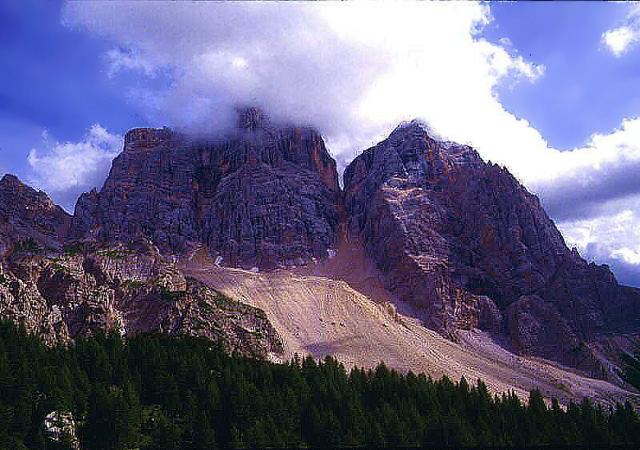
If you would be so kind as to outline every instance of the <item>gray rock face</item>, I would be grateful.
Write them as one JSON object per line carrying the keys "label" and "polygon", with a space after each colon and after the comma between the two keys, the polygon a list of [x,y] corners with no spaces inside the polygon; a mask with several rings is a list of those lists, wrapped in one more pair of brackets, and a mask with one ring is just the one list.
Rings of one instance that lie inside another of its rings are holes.
{"label": "gray rock face", "polygon": [[102,191],[83,194],[76,206],[73,229],[74,237],[92,237],[105,242],[124,241],[140,234],[150,239],[164,251],[179,253],[185,252],[198,243],[206,244],[212,254],[223,258],[223,264],[244,267],[274,268],[296,264],[323,257],[336,240],[337,206],[340,197],[335,162],[329,155],[319,134],[309,128],[275,127],[257,110],[249,109],[240,113],[238,130],[223,141],[192,140],[168,130],[136,129],[126,133],[124,152],[115,159],[109,176]]}
{"label": "gray rock face", "polygon": [[95,238],[103,242],[125,242],[137,236],[146,236],[161,248],[183,250],[188,242],[198,239],[191,190],[193,167],[192,154],[183,148],[179,138],[167,129],[133,129],[126,134],[123,152],[114,159],[110,173],[101,191],[93,191],[81,196],[76,205],[72,228],[72,236],[78,238]]}
{"label": "gray rock face", "polygon": [[497,334],[501,333],[503,330],[503,316],[500,310],[494,302],[488,296],[478,296],[478,302],[477,300],[475,311],[477,315],[477,327],[482,330],[488,331]]}
{"label": "gray rock face", "polygon": [[186,277],[169,261],[163,258],[149,242],[141,240],[126,246],[118,245],[99,249],[77,246],[71,251],[54,258],[32,255],[14,255],[0,269],[0,317],[22,323],[32,332],[39,335],[50,345],[90,334],[97,330],[115,330],[127,335],[152,331],[203,336],[223,343],[228,350],[256,357],[267,357],[269,353],[280,354],[283,350],[282,341],[263,311],[233,300],[212,290],[195,280]]}
{"label": "gray rock face", "polygon": [[6,255],[17,247],[38,247],[42,250],[59,250],[62,246],[63,241],[72,217],[66,213],[63,209],[53,203],[47,195],[24,184],[15,176],[7,174],[0,181],[0,258]]}
{"label": "gray rock face", "polygon": [[[228,350],[265,358],[270,353],[280,354],[283,350],[281,339],[262,311],[226,297],[183,275],[169,260],[161,256],[156,246],[146,239],[133,237],[124,244],[115,241],[105,246],[70,241],[64,238],[72,218],[43,194],[26,186],[13,176],[5,176],[0,182],[0,244],[4,250],[0,258],[0,317],[22,323],[32,332],[39,335],[49,344],[64,342],[100,329],[118,330],[124,334],[153,331],[204,336],[214,340],[221,340]],[[145,145],[157,145],[156,136],[144,135],[132,145],[140,152]],[[81,219],[92,218],[96,210],[85,210]],[[94,191],[85,198],[98,197]]]}
{"label": "gray rock face", "polygon": [[[356,158],[345,171],[345,203],[350,219],[350,230],[361,235],[369,253],[385,275],[388,287],[402,298],[424,308],[426,325],[446,334],[455,335],[455,329],[479,326],[495,330],[505,309],[507,328],[515,346],[524,352],[550,357],[571,363],[566,355],[566,345],[541,344],[542,333],[534,333],[525,339],[526,330],[518,324],[524,323],[515,312],[525,309],[529,317],[546,324],[560,334],[583,341],[639,317],[640,296],[637,290],[620,286],[606,266],[589,264],[567,248],[562,237],[534,195],[530,194],[506,169],[483,161],[471,147],[433,140],[419,123],[413,122],[399,127],[385,140]],[[537,302],[521,300],[523,296],[534,296]]]}
{"label": "gray rock face", "polygon": [[[426,325],[454,337],[457,328],[471,328],[478,325],[477,304],[481,299],[457,280],[460,275],[453,270],[451,256],[455,241],[448,236],[453,211],[449,211],[447,199],[451,190],[454,173],[458,168],[469,171],[482,168],[483,163],[475,151],[467,147],[432,140],[418,123],[410,123],[396,129],[387,140],[366,151],[352,162],[345,171],[345,205],[350,218],[350,229],[362,236],[368,252],[377,262],[378,266],[386,276],[387,286],[401,298],[424,309]],[[478,290],[477,294],[486,294]]]}

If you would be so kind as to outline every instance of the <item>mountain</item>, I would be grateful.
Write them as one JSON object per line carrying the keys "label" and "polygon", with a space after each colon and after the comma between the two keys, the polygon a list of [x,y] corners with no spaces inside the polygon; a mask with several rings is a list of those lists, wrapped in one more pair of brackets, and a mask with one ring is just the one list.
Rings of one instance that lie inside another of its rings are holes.
{"label": "mountain", "polygon": [[361,235],[367,251],[384,274],[386,286],[401,299],[420,307],[428,327],[453,336],[457,329],[479,328],[508,335],[513,348],[518,352],[550,358],[595,374],[603,370],[595,351],[587,344],[601,334],[626,326],[639,326],[640,290],[619,286],[608,267],[588,263],[566,246],[561,235],[535,196],[531,194],[504,168],[483,161],[472,147],[434,140],[418,121],[399,126],[386,140],[362,153],[345,170],[345,202],[352,232]]}
{"label": "mountain", "polygon": [[65,341],[103,327],[129,334],[150,331],[200,335],[225,341],[228,349],[255,356],[285,360],[297,354],[334,355],[348,365],[372,367],[382,360],[401,370],[485,380],[492,392],[511,390],[524,394],[534,388],[564,401],[587,396],[605,401],[635,397],[621,376],[622,353],[632,351],[639,341],[639,290],[619,285],[607,267],[588,263],[567,246],[539,202],[506,169],[484,161],[472,147],[437,140],[417,121],[400,124],[388,138],[359,155],[344,171],[344,191],[339,186],[336,165],[319,133],[311,128],[273,122],[256,108],[239,110],[237,127],[223,136],[192,136],[169,129],[137,128],[126,133],[123,152],[115,159],[103,188],[81,195],[71,218],[45,196],[9,177],[0,193],[0,210],[6,223],[0,234],[6,252],[0,267],[0,316],[22,321],[51,342]]}
{"label": "mountain", "polygon": [[108,242],[125,240],[140,234],[150,239],[165,251],[183,253],[202,243],[226,265],[250,268],[270,269],[307,263],[314,258],[323,258],[335,243],[338,218],[337,204],[340,196],[335,162],[330,156],[319,133],[309,128],[289,127],[274,127],[257,109],[246,109],[240,115],[236,133],[223,141],[194,140],[165,129],[133,129],[126,134],[124,150],[114,161],[110,174],[102,190],[84,194],[77,203],[72,234]]}
{"label": "mountain", "polygon": [[35,190],[25,185],[15,176],[8,174],[0,180],[0,258],[8,253],[16,246],[25,245],[38,246],[44,249],[60,250],[72,218],[61,208],[53,203],[45,193]]}

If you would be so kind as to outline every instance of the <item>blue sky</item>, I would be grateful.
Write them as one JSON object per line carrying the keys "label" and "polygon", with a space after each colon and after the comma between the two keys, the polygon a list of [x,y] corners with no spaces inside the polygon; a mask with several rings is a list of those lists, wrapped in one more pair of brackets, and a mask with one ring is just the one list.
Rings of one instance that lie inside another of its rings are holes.
{"label": "blue sky", "polygon": [[103,55],[112,46],[83,32],[65,27],[61,24],[61,1],[38,1],[16,2],[0,2],[0,59],[4,62],[0,77],[0,165],[5,171],[16,172],[28,178],[27,154],[31,148],[41,146],[44,130],[62,141],[79,140],[93,123],[101,123],[112,129],[120,132],[136,124],[146,124],[144,117],[127,98],[127,86],[144,81],[131,74],[124,74],[116,79],[109,78]]}
{"label": "blue sky", "polygon": [[520,84],[514,89],[502,85],[498,90],[503,105],[511,112],[530,121],[554,147],[562,149],[570,149],[584,144],[592,133],[608,132],[618,126],[623,118],[640,115],[640,95],[633,95],[640,83],[640,52],[629,53],[623,58],[614,58],[601,44],[602,33],[624,20],[629,8],[621,3],[587,2],[561,2],[550,4],[539,2],[523,2],[519,3],[497,3],[490,6],[495,22],[484,32],[488,38],[494,41],[506,36],[518,51],[526,58],[546,66],[545,75],[534,84]]}
{"label": "blue sky", "polygon": [[562,3],[428,4],[267,4],[71,3],[52,1],[0,2],[0,168],[46,191],[70,212],[79,193],[101,184],[128,128],[139,126],[173,126],[201,131],[219,128],[234,105],[255,102],[277,117],[307,123],[320,129],[341,166],[388,132],[400,120],[422,117],[440,136],[476,145],[483,157],[506,165],[527,187],[538,194],[570,244],[576,246],[587,259],[612,265],[622,280],[640,286],[640,183],[634,176],[640,165],[640,6],[617,3]]}

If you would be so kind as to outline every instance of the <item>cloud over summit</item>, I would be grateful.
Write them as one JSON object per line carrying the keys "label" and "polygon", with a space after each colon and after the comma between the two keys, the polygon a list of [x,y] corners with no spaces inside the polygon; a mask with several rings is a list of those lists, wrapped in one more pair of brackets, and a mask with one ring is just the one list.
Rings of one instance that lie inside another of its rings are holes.
{"label": "cloud over summit", "polygon": [[[593,135],[584,146],[568,151],[555,150],[529,122],[505,110],[496,92],[499,86],[534,83],[552,69],[522,57],[507,38],[492,42],[483,37],[483,29],[492,21],[490,6],[477,3],[379,2],[245,3],[72,2],[64,5],[63,24],[85,31],[113,43],[105,58],[109,75],[114,78],[129,70],[155,81],[144,87],[130,86],[131,96],[142,105],[149,122],[202,132],[225,129],[234,118],[237,106],[256,105],[266,110],[274,119],[314,126],[322,132],[341,167],[348,163],[358,152],[380,140],[402,120],[420,118],[444,138],[474,145],[484,158],[507,166],[515,175],[540,196],[570,243],[584,243],[583,230],[588,226],[590,242],[601,242],[596,253],[594,245],[578,245],[584,253],[602,262],[611,259],[640,267],[640,260],[628,255],[640,254],[640,242],[633,233],[617,233],[605,239],[603,223],[613,217],[622,228],[640,227],[640,218],[623,214],[640,194],[640,186],[629,168],[640,167],[640,119],[629,118],[609,133]],[[603,41],[616,53],[630,48],[631,41],[622,46],[603,36]]]}
{"label": "cloud over summit", "polygon": [[255,105],[265,109],[276,119],[291,119],[312,124],[326,130],[334,130],[339,122],[348,120],[354,104],[386,64],[379,54],[328,29],[328,23],[313,5],[296,3],[155,3],[134,2],[130,3],[71,3],[66,5],[63,21],[69,26],[83,28],[111,40],[115,47],[107,54],[112,76],[123,70],[139,70],[151,75],[163,74],[166,78],[166,84],[157,90],[137,90],[139,100],[147,103],[147,112],[152,120],[163,121],[172,126],[206,130],[227,126],[237,106]]}
{"label": "cloud over summit", "polygon": [[382,3],[154,3],[135,2],[129,3],[68,3],[62,16],[66,25],[87,30],[112,41],[114,46],[107,56],[113,77],[121,70],[137,70],[151,76],[159,74],[166,76],[166,85],[154,90],[134,89],[139,101],[145,102],[150,120],[174,126],[206,130],[227,125],[236,106],[256,105],[268,111],[274,118],[312,125],[321,130],[334,144],[334,153],[348,152],[350,157],[404,119],[418,117],[431,121],[469,122],[469,117],[492,105],[498,109],[492,89],[501,80],[535,80],[545,68],[528,62],[502,45],[490,43],[480,37],[481,29],[492,20],[488,8],[480,4]]}

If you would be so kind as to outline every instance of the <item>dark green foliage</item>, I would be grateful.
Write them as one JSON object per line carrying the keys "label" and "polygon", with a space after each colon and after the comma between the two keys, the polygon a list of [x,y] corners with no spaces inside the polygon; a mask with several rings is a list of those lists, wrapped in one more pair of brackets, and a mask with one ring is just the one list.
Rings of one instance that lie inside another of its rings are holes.
{"label": "dark green foliage", "polygon": [[121,287],[124,289],[132,289],[134,290],[139,289],[145,286],[145,283],[141,281],[137,280],[126,280],[122,282]]}
{"label": "dark green foliage", "polygon": [[624,380],[638,389],[640,389],[640,350],[632,356],[623,352],[622,358],[626,366],[623,374]]}
{"label": "dark green foliage", "polygon": [[172,291],[168,289],[161,285],[160,290],[160,295],[163,300],[167,302],[172,303],[177,302],[181,297],[185,295],[185,291]]}
{"label": "dark green foliage", "polygon": [[83,248],[82,244],[78,243],[72,243],[70,244],[64,245],[63,250],[64,254],[68,256],[72,256],[77,255],[83,253]]}
{"label": "dark green foliage", "polygon": [[237,447],[357,447],[597,445],[640,445],[640,420],[629,403],[606,410],[586,400],[579,404],[570,404],[565,412],[555,400],[549,408],[538,391],[532,391],[527,406],[512,393],[493,398],[480,380],[474,386],[463,379],[457,384],[446,378],[436,381],[424,375],[402,375],[382,365],[373,370],[355,369],[349,372],[331,357],[319,362],[307,358],[282,365],[227,355],[220,346],[201,338],[140,335],[124,341],[117,335],[99,334],[67,348],[47,348],[36,338],[6,321],[0,324],[0,448],[65,448],[47,439],[42,425],[45,415],[54,410],[70,411],[79,423],[77,432],[82,448],[99,449],[141,448],[146,449],[207,449]]}
{"label": "dark green foliage", "polygon": [[100,250],[96,253],[101,256],[104,256],[111,259],[124,259],[136,253],[130,250],[116,249],[103,249],[105,250]]}
{"label": "dark green foliage", "polygon": [[17,253],[40,254],[43,250],[36,242],[33,238],[30,237],[26,239],[18,242],[15,245],[14,251]]}

